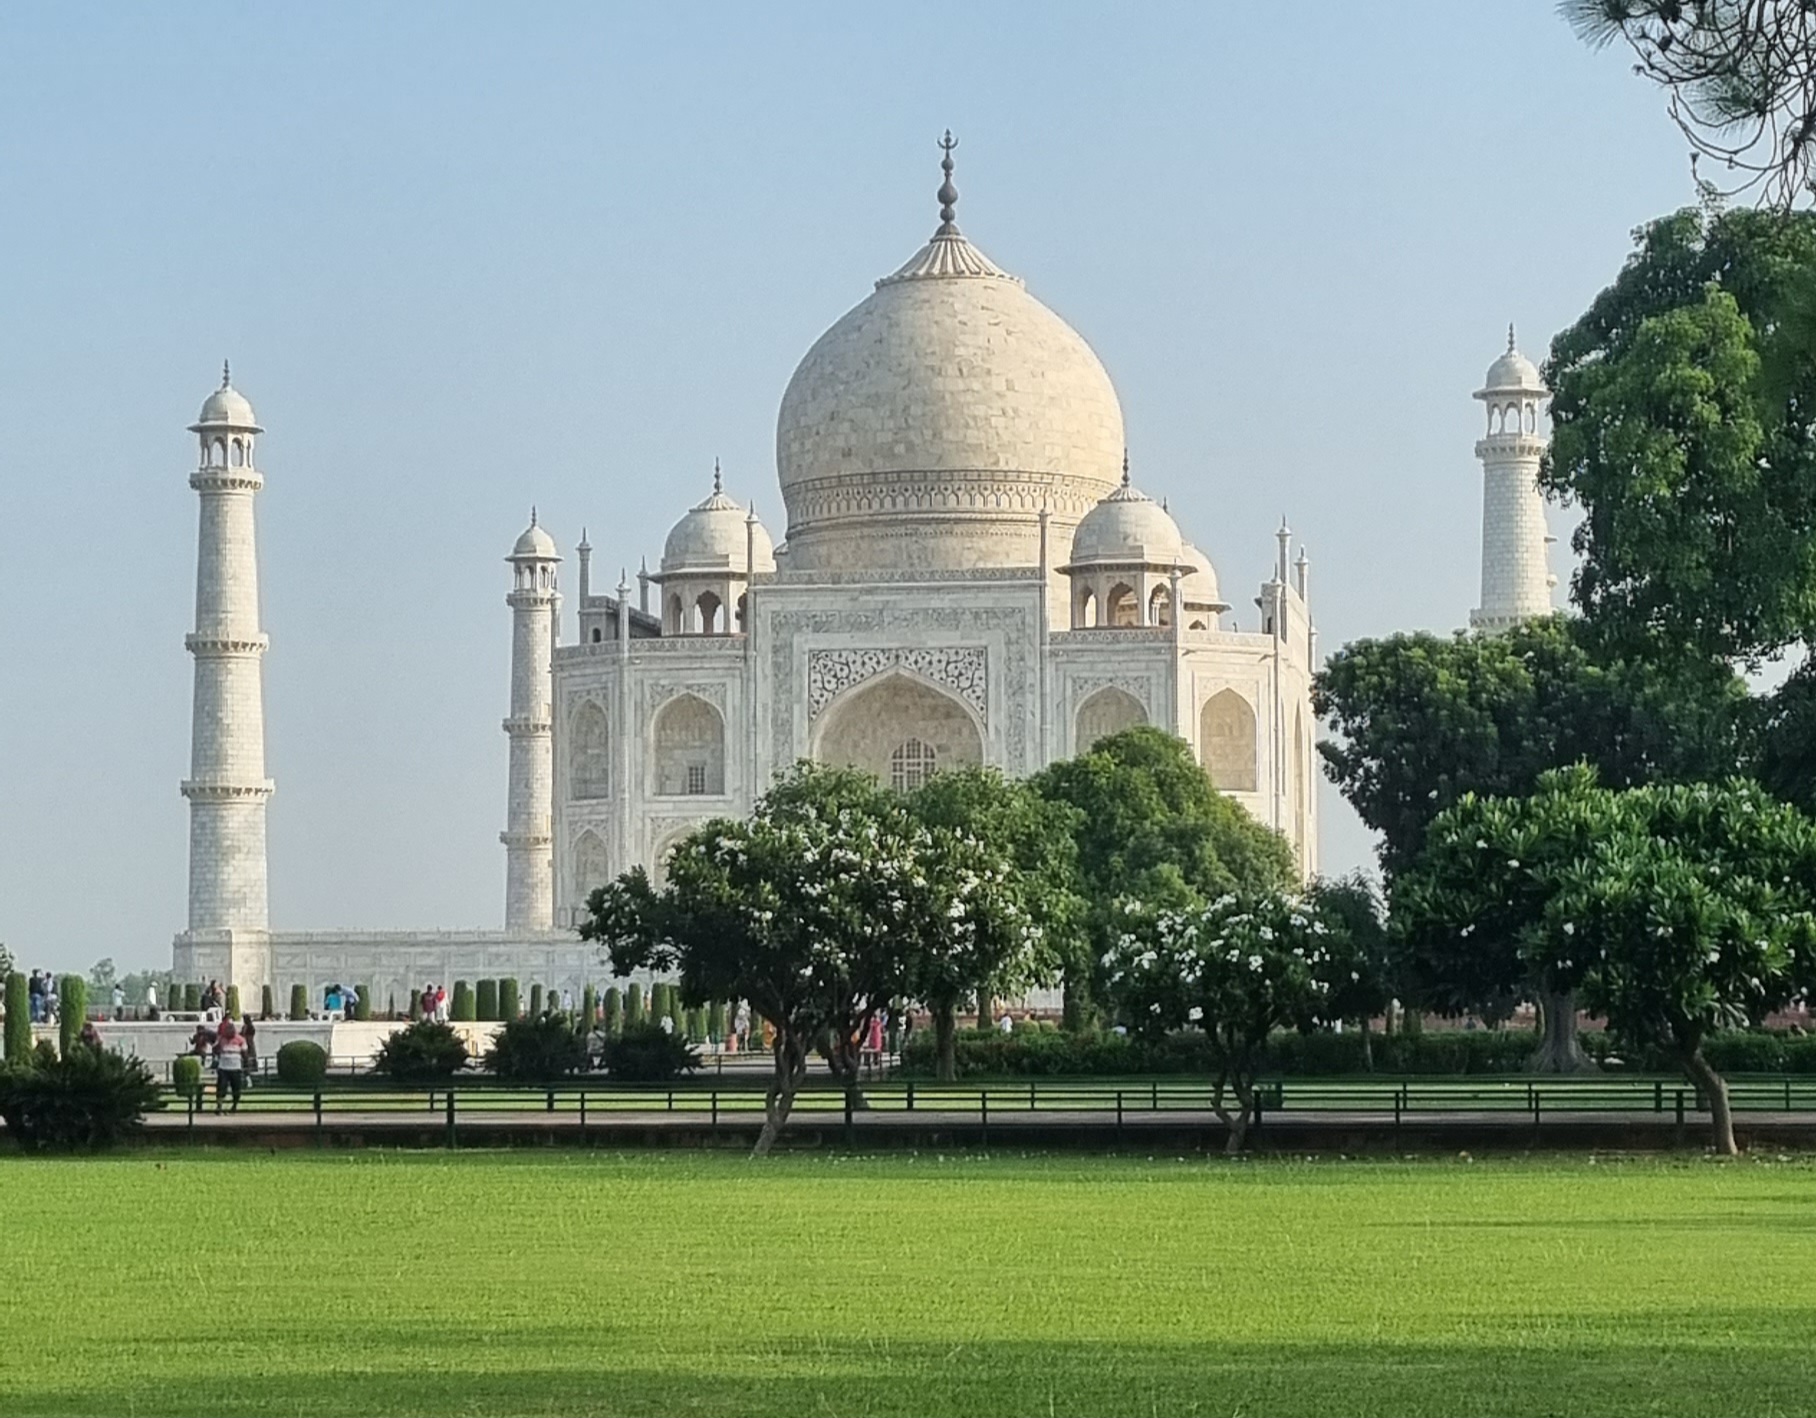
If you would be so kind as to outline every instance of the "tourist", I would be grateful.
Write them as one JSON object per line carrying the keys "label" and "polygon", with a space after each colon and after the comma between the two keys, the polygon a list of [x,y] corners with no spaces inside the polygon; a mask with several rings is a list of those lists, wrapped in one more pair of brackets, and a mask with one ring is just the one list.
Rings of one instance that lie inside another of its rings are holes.
{"label": "tourist", "polygon": [[997,1022],[997,1030],[1004,1035],[1011,1035],[1014,1030],[1014,1021],[1011,1013],[1006,1007]]}
{"label": "tourist", "polygon": [[158,1017],[158,993],[155,981],[148,983],[146,989],[146,1002],[150,1017],[154,1020]]}
{"label": "tourist", "polygon": [[244,1083],[245,1043],[239,1035],[232,1018],[223,1021],[214,1046],[214,1053],[217,1076],[215,1112],[220,1115],[225,1097],[229,1091],[232,1095],[232,1111],[237,1112]]}
{"label": "tourist", "polygon": [[199,1058],[207,1058],[215,1039],[214,1034],[207,1028],[205,1023],[199,1023],[191,1040],[191,1051]]}
{"label": "tourist", "polygon": [[44,984],[41,972],[33,969],[28,984],[28,1009],[30,1022],[34,1024],[44,1023]]}
{"label": "tourist", "polygon": [[563,988],[560,993],[560,1007],[562,1014],[572,1015],[574,1008],[574,1001],[571,989]]}
{"label": "tourist", "polygon": [[93,1020],[86,1020],[76,1042],[98,1053],[103,1048],[102,1039]]}
{"label": "tourist", "polygon": [[111,997],[113,1016],[116,1021],[123,1020],[126,998],[123,986],[117,982],[112,986]]}
{"label": "tourist", "polygon": [[664,1013],[659,1018],[658,1023],[661,1030],[665,1035],[672,1035],[674,1031],[674,1021],[670,1014]]}
{"label": "tourist", "polygon": [[751,1019],[750,1011],[747,1003],[739,1000],[734,1021],[734,1034],[736,1041],[736,1051],[741,1053],[749,1050]]}
{"label": "tourist", "polygon": [[218,980],[211,980],[201,1000],[203,1011],[224,1010],[225,996]]}
{"label": "tourist", "polygon": [[257,1073],[259,1066],[255,1037],[256,1031],[254,1019],[250,1013],[244,1013],[239,1029],[243,1045],[245,1080],[246,1086],[251,1086],[252,1076]]}
{"label": "tourist", "polygon": [[43,998],[45,1015],[44,1022],[55,1022],[60,1019],[61,1002],[55,978],[47,973],[45,979],[45,991]]}

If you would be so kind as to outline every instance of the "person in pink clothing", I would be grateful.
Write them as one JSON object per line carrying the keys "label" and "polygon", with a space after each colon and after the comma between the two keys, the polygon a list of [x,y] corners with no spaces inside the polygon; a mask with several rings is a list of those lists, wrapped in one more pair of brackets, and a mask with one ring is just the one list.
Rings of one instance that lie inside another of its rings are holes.
{"label": "person in pink clothing", "polygon": [[245,1059],[245,1041],[230,1016],[223,1021],[215,1040],[214,1049],[217,1073],[216,1100],[216,1113],[220,1114],[226,1096],[230,1090],[232,1097],[232,1111],[237,1112],[244,1085]]}

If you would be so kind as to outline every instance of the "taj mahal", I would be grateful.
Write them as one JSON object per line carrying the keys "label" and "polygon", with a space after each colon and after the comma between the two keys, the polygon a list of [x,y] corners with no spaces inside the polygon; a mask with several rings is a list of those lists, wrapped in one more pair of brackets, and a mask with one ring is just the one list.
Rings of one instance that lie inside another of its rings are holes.
{"label": "taj mahal", "polygon": [[[573,549],[573,615],[564,627],[565,556],[534,516],[506,557],[511,628],[503,929],[374,932],[272,930],[267,910],[265,727],[254,500],[264,481],[254,450],[263,432],[247,399],[225,376],[192,426],[200,459],[189,480],[200,501],[194,661],[188,920],[173,949],[177,977],[318,991],[330,979],[371,984],[380,1002],[424,981],[510,975],[576,991],[601,968],[574,931],[591,890],[636,864],[660,876],[671,845],[705,819],[745,814],[775,776],[803,757],[858,766],[905,790],[947,767],[986,764],[1023,776],[1131,725],[1154,724],[1186,740],[1212,783],[1288,841],[1302,876],[1319,867],[1311,682],[1317,661],[1307,556],[1281,524],[1268,579],[1251,595],[1226,600],[1215,567],[1130,467],[1119,397],[1088,341],[961,232],[949,135],[933,236],[825,332],[804,355],[780,398],[775,463],[787,520],[779,541],[713,469],[669,533],[655,566],[598,585],[586,536]],[[1491,628],[1549,608],[1543,511],[1536,488],[1542,384],[1510,342],[1485,384],[1483,595],[1471,621]]]}

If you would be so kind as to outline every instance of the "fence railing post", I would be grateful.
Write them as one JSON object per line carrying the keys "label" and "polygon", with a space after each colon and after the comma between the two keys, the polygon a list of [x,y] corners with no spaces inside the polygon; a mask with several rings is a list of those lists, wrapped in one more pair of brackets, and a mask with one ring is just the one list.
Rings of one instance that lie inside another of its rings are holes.
{"label": "fence railing post", "polygon": [[906,1107],[906,1111],[911,1112],[915,1110],[915,1085],[913,1080],[909,1080],[906,1087],[906,1095],[905,1099]]}
{"label": "fence railing post", "polygon": [[[1036,1084],[1031,1078],[1028,1085],[1028,1101],[1029,1111],[1032,1112],[1036,1110]],[[1787,1086],[1787,1099],[1788,1097],[1788,1084]]]}
{"label": "fence railing post", "polygon": [[457,1147],[456,1120],[456,1090],[452,1087],[448,1087],[445,1097],[445,1139],[447,1147],[451,1149]]}
{"label": "fence railing post", "polygon": [[581,1134],[584,1139],[587,1128],[587,1093],[583,1087],[579,1093],[578,1101],[579,1111],[579,1125]]}
{"label": "fence railing post", "polygon": [[988,1089],[980,1089],[980,1111],[982,1134],[982,1145],[987,1148],[988,1144]]}
{"label": "fence railing post", "polygon": [[547,1090],[546,1097],[546,1111],[552,1114],[555,1110],[555,1090],[551,1087]]}
{"label": "fence railing post", "polygon": [[712,1130],[716,1136],[719,1120],[719,1094],[716,1086],[711,1090],[711,1122]]}
{"label": "fence railing post", "polygon": [[1115,1096],[1116,1125],[1117,1139],[1121,1140],[1123,1132],[1123,1091],[1118,1089]]}
{"label": "fence railing post", "polygon": [[854,1114],[852,1094],[849,1089],[845,1092],[843,1104],[843,1119],[844,1145],[848,1148],[854,1144]]}

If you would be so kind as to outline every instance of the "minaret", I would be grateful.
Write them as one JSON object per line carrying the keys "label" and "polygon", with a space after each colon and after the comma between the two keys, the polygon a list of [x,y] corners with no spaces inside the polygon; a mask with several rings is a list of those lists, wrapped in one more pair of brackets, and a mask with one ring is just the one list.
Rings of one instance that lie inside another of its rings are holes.
{"label": "minaret", "polygon": [[534,508],[530,525],[518,539],[508,560],[513,565],[513,588],[506,600],[513,613],[510,714],[502,725],[510,741],[507,829],[499,836],[507,851],[505,925],[508,930],[547,930],[553,926],[552,790],[553,786],[551,660],[554,628],[560,600],[556,587],[556,567],[561,559],[553,539],[537,524]]}
{"label": "minaret", "polygon": [[200,462],[188,481],[200,496],[195,627],[184,642],[194,661],[191,769],[180,788],[190,807],[188,928],[178,940],[178,973],[244,984],[264,983],[264,934],[268,930],[266,805],[275,787],[265,772],[261,660],[269,642],[260,628],[254,497],[264,482],[254,463],[254,438],[262,433],[249,402],[233,387],[225,365],[221,387],[209,396],[190,431],[198,436]]}
{"label": "minaret", "polygon": [[1486,436],[1477,442],[1474,449],[1483,466],[1481,602],[1468,618],[1473,629],[1497,630],[1552,612],[1551,589],[1556,582],[1547,565],[1548,538],[1543,501],[1536,480],[1548,439],[1539,430],[1541,402],[1549,396],[1534,365],[1516,350],[1513,327],[1509,327],[1507,349],[1490,367],[1483,387],[1472,396],[1484,403],[1487,415]]}

